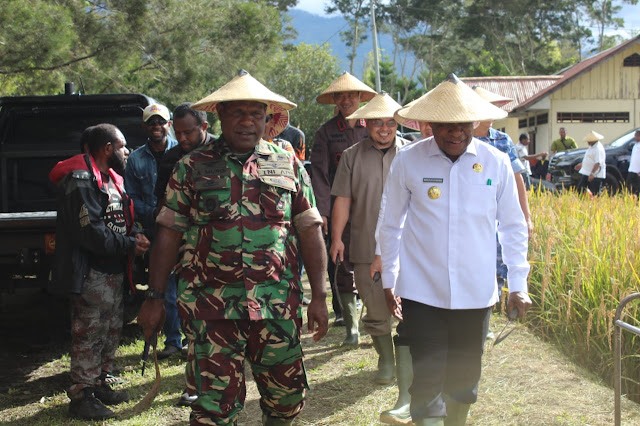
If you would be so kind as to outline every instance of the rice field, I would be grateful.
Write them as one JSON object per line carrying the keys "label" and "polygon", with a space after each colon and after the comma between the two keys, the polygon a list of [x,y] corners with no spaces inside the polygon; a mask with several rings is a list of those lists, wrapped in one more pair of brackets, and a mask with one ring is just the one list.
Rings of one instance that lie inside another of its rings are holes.
{"label": "rice field", "polygon": [[[536,192],[529,195],[535,230],[530,242],[529,257],[532,267],[529,282],[534,308],[528,316],[531,328],[538,334],[557,345],[574,360],[603,378],[609,384],[613,384],[614,361],[613,320],[619,301],[630,294],[640,291],[640,209],[637,198],[627,193],[613,196],[604,195],[592,199],[569,191],[558,195]],[[639,338],[628,332],[622,332],[622,364],[623,390],[632,400],[640,401],[640,370],[638,360]],[[637,304],[632,302],[621,320],[637,326],[639,322]]]}

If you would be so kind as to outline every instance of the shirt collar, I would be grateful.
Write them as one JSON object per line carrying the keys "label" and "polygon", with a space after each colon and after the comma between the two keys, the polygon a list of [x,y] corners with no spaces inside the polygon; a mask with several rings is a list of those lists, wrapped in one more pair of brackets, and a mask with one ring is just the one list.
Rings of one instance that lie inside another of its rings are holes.
{"label": "shirt collar", "polygon": [[[427,148],[427,156],[431,157],[434,156],[440,156],[449,159],[445,153],[439,148],[433,136],[423,140],[421,143],[425,143]],[[461,156],[461,157],[467,154],[477,156],[477,143],[483,143],[474,137],[473,137],[465,152]]]}

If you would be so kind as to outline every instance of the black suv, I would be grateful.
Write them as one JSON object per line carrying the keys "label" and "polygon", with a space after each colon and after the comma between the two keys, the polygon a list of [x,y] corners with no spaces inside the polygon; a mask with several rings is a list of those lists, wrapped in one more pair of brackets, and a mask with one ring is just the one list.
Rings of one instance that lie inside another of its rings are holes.
{"label": "black suv", "polygon": [[[621,188],[626,179],[633,142],[635,132],[640,130],[640,128],[623,135],[609,144],[604,146],[606,155],[606,177],[604,183],[604,187],[609,193],[614,194],[618,192]],[[547,179],[556,185],[557,189],[576,187],[581,176],[574,168],[578,164],[583,160],[587,148],[581,148],[557,153],[550,161],[548,172]]]}
{"label": "black suv", "polygon": [[64,95],[46,96],[0,97],[0,298],[3,292],[11,293],[20,288],[46,288],[52,277],[51,271],[52,259],[55,250],[56,188],[49,180],[48,174],[56,163],[80,152],[80,135],[86,127],[105,122],[118,126],[125,135],[130,150],[145,143],[146,135],[141,126],[143,108],[156,101],[146,96],[136,93],[83,95],[70,92]]}

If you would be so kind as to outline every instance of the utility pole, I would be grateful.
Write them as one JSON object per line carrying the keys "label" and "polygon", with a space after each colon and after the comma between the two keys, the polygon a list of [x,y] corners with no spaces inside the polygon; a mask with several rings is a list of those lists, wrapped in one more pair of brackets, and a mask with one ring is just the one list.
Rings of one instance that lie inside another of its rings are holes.
{"label": "utility pole", "polygon": [[371,17],[372,33],[374,56],[374,66],[376,78],[376,90],[379,94],[381,91],[380,73],[379,66],[379,58],[378,45],[376,25],[375,18],[375,5],[374,0],[371,0]]}

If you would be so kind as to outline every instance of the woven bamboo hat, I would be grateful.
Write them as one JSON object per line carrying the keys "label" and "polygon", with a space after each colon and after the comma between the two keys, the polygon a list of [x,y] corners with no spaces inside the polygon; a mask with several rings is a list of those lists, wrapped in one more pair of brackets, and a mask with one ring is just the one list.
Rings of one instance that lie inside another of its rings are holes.
{"label": "woven bamboo hat", "polygon": [[417,120],[411,120],[401,117],[399,114],[400,111],[411,107],[412,106],[429,93],[428,93],[421,96],[421,97],[410,102],[400,109],[394,113],[394,119],[404,126],[412,129],[418,131],[420,130],[419,121]]}
{"label": "woven bamboo hat", "polygon": [[289,114],[287,110],[284,110],[280,112],[273,113],[271,118],[267,122],[265,128],[264,139],[272,139],[279,135],[286,128],[289,121]]}
{"label": "woven bamboo hat", "polygon": [[505,97],[476,85],[475,84],[472,88],[477,94],[487,101],[498,107],[503,106],[513,101],[513,99]]}
{"label": "woven bamboo hat", "polygon": [[375,119],[393,117],[400,124],[415,130],[419,129],[418,123],[415,121],[405,119],[401,117],[397,117],[395,114],[396,111],[402,108],[402,106],[393,100],[387,93],[383,91],[375,96],[373,99],[346,118],[349,120],[356,119]]}
{"label": "woven bamboo hat", "polygon": [[316,99],[317,102],[323,104],[335,104],[333,96],[334,93],[342,92],[357,91],[361,93],[360,100],[362,103],[371,100],[376,95],[375,91],[355,77],[345,71],[342,75],[332,82],[329,87],[322,92]]}
{"label": "woven bamboo hat", "polygon": [[459,123],[496,120],[507,116],[507,112],[491,104],[478,95],[466,84],[459,80],[455,74],[451,73],[446,79],[435,88],[420,98],[412,105],[398,111],[399,116],[406,119],[430,122]]}
{"label": "woven bamboo hat", "polygon": [[206,97],[193,104],[192,109],[199,110],[215,113],[217,104],[222,102],[237,101],[254,101],[261,102],[267,105],[266,114],[272,114],[295,108],[296,104],[273,92],[266,87],[254,78],[245,70],[240,70],[236,76],[226,84]]}
{"label": "woven bamboo hat", "polygon": [[605,137],[604,136],[594,131],[590,131],[583,139],[584,142],[596,142],[603,139]]}

